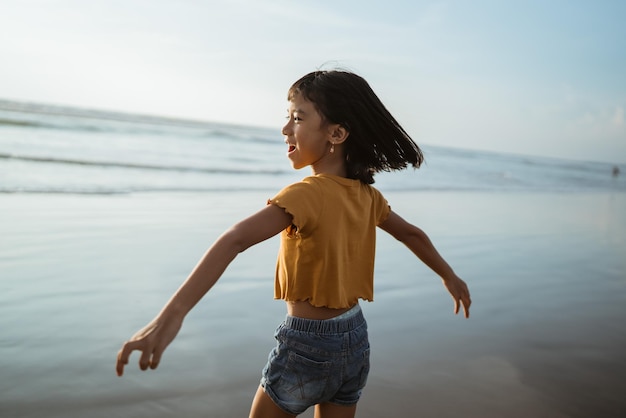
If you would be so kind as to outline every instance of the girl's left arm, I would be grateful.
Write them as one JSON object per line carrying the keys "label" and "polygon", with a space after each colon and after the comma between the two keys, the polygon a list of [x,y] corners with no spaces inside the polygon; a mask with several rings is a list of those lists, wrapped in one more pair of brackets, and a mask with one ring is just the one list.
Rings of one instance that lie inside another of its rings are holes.
{"label": "girl's left arm", "polygon": [[391,211],[388,217],[379,227],[403,243],[423,262],[437,274],[441,277],[444,285],[451,295],[454,301],[454,313],[458,314],[461,304],[463,307],[465,318],[469,318],[469,308],[471,304],[471,300],[468,288],[465,282],[457,276],[453,270],[445,260],[438,252],[424,231],[406,221],[393,211]]}

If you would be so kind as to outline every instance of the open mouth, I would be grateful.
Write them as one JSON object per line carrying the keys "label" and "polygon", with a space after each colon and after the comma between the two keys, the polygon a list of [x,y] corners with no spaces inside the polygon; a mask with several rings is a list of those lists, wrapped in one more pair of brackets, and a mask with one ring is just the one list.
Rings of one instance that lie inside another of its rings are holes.
{"label": "open mouth", "polygon": [[294,151],[295,151],[296,148],[295,145],[289,145],[288,152],[290,153]]}

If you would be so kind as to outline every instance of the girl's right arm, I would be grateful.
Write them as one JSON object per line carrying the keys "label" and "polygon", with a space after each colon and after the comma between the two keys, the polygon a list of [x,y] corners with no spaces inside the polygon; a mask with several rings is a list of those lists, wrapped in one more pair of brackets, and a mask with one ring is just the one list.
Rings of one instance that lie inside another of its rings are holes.
{"label": "girl's right arm", "polygon": [[274,205],[268,205],[260,211],[235,225],[220,236],[205,254],[182,285],[175,293],[160,312],[150,323],[135,334],[130,340],[126,342],[118,353],[116,367],[117,375],[122,376],[126,364],[131,353],[136,350],[142,352],[139,363],[141,370],[145,370],[149,367],[154,370],[158,365],[163,352],[177,334],[186,315],[217,281],[230,263],[240,252],[277,234],[291,224],[293,218],[281,208]]}
{"label": "girl's right arm", "polygon": [[465,282],[457,276],[453,270],[435,248],[426,233],[416,226],[411,224],[392,211],[391,211],[388,217],[379,227],[384,230],[406,245],[417,257],[441,277],[444,285],[454,300],[454,312],[458,314],[461,304],[463,307],[465,318],[469,318],[469,309],[471,302],[469,291]]}

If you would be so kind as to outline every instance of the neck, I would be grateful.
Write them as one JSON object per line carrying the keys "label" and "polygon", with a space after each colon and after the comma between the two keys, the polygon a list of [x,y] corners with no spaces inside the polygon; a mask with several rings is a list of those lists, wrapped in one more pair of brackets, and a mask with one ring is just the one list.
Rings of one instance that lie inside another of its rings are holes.
{"label": "neck", "polygon": [[342,147],[335,146],[335,150],[334,153],[329,153],[313,164],[311,165],[312,175],[327,174],[343,177],[347,177],[347,172],[344,153]]}

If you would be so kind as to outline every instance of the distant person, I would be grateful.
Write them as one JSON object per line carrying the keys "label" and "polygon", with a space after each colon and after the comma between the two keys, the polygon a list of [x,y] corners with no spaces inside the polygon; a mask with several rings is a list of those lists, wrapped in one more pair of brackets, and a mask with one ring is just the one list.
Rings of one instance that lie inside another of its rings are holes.
{"label": "distant person", "polygon": [[620,173],[620,170],[618,166],[614,166],[612,170],[612,173],[613,177],[618,177]]}
{"label": "distant person", "polygon": [[311,166],[312,175],[279,191],[263,209],[233,226],[218,238],[201,259],[187,279],[155,318],[123,345],[117,356],[116,371],[121,376],[133,350],[142,351],[139,363],[141,370],[157,368],[164,351],[180,330],[185,316],[216,282],[238,253],[277,234],[281,234],[275,281],[275,297],[286,301],[287,315],[276,331],[277,346],[272,350],[251,408],[250,417],[293,417],[316,405],[315,417],[353,417],[369,371],[369,344],[366,324],[358,300],[373,301],[373,281],[376,225],[402,242],[420,259],[443,279],[443,284],[454,300],[454,313],[458,313],[461,306],[467,319],[471,302],[469,289],[437,251],[426,234],[391,210],[383,195],[371,185],[377,172],[402,169],[408,166],[419,167],[424,159],[421,150],[387,110],[364,79],[352,73],[340,71],[314,71],[297,80],[288,91],[288,117],[282,130],[287,146],[287,155],[294,169]]}

